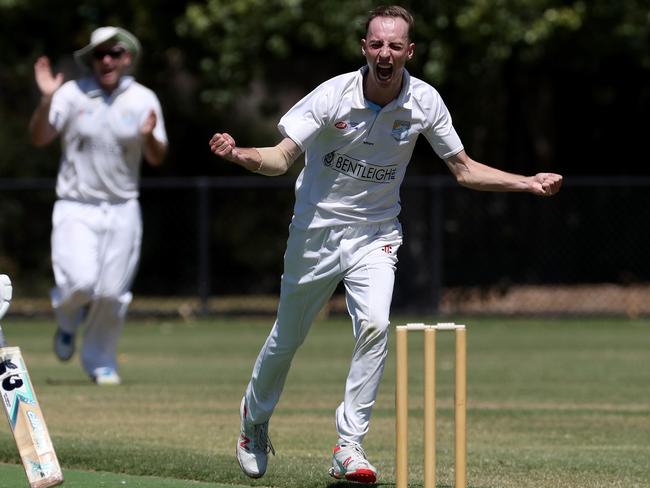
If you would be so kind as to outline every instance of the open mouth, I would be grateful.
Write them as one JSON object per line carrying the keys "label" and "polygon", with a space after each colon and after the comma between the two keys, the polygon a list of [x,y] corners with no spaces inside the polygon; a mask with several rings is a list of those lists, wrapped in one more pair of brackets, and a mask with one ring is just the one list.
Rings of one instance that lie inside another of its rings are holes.
{"label": "open mouth", "polygon": [[393,69],[392,65],[387,65],[389,66],[377,66],[376,71],[378,80],[383,81],[387,81],[391,79],[393,73]]}

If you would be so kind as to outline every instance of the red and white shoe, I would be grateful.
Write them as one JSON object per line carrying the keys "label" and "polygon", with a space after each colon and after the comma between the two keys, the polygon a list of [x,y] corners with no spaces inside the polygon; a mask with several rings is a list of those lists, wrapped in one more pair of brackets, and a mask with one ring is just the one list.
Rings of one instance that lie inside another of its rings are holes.
{"label": "red and white shoe", "polygon": [[251,478],[260,478],[266,473],[269,452],[276,454],[268,436],[268,421],[257,425],[251,423],[248,419],[248,413],[245,398],[243,398],[240,407],[241,424],[240,435],[237,442],[236,451],[236,456],[239,464],[243,472]]}
{"label": "red and white shoe", "polygon": [[329,474],[336,479],[344,479],[351,481],[362,483],[375,483],[377,478],[377,469],[369,462],[363,449],[359,444],[351,443],[343,443],[335,446],[333,452],[332,466],[329,471]]}

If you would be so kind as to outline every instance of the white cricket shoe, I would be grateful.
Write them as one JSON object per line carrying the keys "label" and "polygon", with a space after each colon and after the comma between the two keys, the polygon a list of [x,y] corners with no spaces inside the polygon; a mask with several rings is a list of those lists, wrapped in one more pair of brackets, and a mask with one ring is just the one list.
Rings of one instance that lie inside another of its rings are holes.
{"label": "white cricket shoe", "polygon": [[113,368],[109,367],[99,367],[94,370],[91,377],[96,384],[102,386],[112,386],[121,384],[121,379],[117,373]]}
{"label": "white cricket shoe", "polygon": [[344,479],[351,481],[362,483],[375,483],[377,476],[377,470],[367,459],[367,457],[361,445],[354,443],[344,443],[334,446],[333,453],[332,466],[329,471],[329,474],[336,479]]}
{"label": "white cricket shoe", "polygon": [[4,274],[0,274],[0,319],[4,316],[8,309],[12,298],[12,285],[9,276]]}
{"label": "white cricket shoe", "polygon": [[268,421],[255,425],[248,421],[248,412],[244,397],[242,399],[240,407],[241,427],[240,435],[237,442],[236,449],[236,456],[239,464],[243,472],[251,478],[260,478],[265,474],[267,467],[269,451],[275,456],[275,451],[268,435]]}
{"label": "white cricket shoe", "polygon": [[70,360],[74,354],[75,350],[75,334],[66,332],[59,328],[57,328],[54,338],[54,351],[59,360],[64,361]]}

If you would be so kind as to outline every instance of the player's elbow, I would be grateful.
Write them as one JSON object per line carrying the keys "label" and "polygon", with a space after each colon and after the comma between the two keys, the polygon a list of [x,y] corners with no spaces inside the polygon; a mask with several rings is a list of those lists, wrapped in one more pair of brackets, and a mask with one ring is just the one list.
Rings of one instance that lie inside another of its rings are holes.
{"label": "player's elbow", "polygon": [[474,187],[473,186],[473,182],[470,174],[466,171],[460,171],[454,174],[454,175],[458,184],[463,187],[470,188]]}
{"label": "player's elbow", "polygon": [[143,153],[145,161],[151,166],[156,167],[161,165],[166,155],[167,151],[167,144],[163,142],[159,141],[151,134],[145,141],[143,149]]}
{"label": "player's elbow", "polygon": [[166,149],[162,149],[158,151],[152,151],[147,153],[144,158],[150,166],[155,167],[161,166],[165,158],[166,154]]}
{"label": "player's elbow", "polygon": [[265,175],[270,176],[281,176],[287,173],[289,166],[287,165],[279,165],[272,168],[269,168],[269,170],[264,172]]}
{"label": "player's elbow", "polygon": [[294,158],[290,152],[285,150],[281,145],[278,145],[273,147],[268,147],[256,148],[257,151],[261,159],[261,165],[257,172],[258,172],[267,176],[279,176],[285,174],[291,166],[295,158]]}
{"label": "player's elbow", "polygon": [[463,187],[471,189],[478,189],[483,185],[485,176],[475,164],[460,164],[454,166],[453,174],[458,184]]}
{"label": "player's elbow", "polygon": [[36,147],[40,148],[46,146],[49,142],[46,138],[39,134],[33,131],[30,131],[30,135],[29,139],[31,144]]}
{"label": "player's elbow", "polygon": [[31,145],[37,148],[41,148],[46,146],[48,144],[47,143],[39,139],[35,138],[30,138]]}

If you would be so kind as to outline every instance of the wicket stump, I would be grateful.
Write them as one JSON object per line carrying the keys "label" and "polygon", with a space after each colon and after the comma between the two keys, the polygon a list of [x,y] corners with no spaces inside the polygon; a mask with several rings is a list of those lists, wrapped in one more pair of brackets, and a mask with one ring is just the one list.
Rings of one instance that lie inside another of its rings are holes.
{"label": "wicket stump", "polygon": [[436,480],[436,449],[435,426],[436,404],[435,379],[436,331],[455,331],[455,488],[466,488],[466,326],[453,323],[440,323],[433,325],[418,323],[411,323],[396,327],[396,440],[396,488],[408,488],[408,331],[423,331],[424,335],[424,488],[435,488]]}

